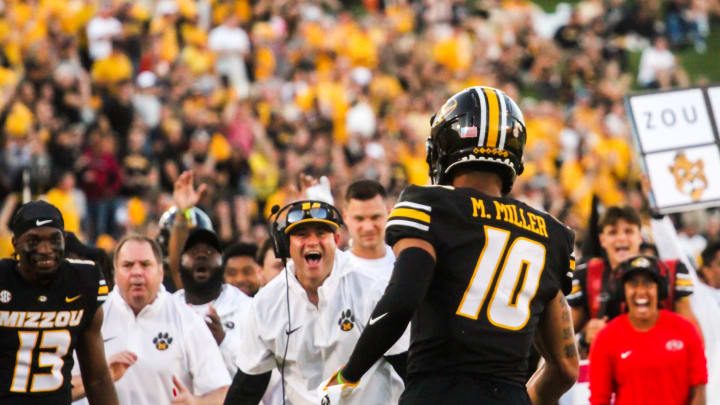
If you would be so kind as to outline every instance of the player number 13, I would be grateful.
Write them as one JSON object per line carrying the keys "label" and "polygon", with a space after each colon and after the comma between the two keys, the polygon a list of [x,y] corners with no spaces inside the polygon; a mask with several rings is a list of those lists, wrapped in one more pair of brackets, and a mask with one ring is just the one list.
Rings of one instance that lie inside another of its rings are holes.
{"label": "player number 13", "polygon": [[[51,331],[18,331],[20,345],[16,357],[16,364],[11,385],[10,391],[18,393],[28,392],[28,382],[30,382],[30,392],[39,392],[52,391],[61,387],[64,379],[62,374],[63,358],[67,353],[71,342],[71,337],[68,330],[55,330]],[[31,373],[31,368],[33,353],[36,347],[46,350],[38,352],[38,368],[50,367],[50,373]]]}
{"label": "player number 13", "polygon": [[[530,303],[537,291],[541,275],[545,266],[546,251],[544,245],[530,239],[522,237],[515,238],[509,246],[510,232],[502,229],[484,226],[485,245],[478,259],[473,275],[455,314],[472,319],[477,319],[484,302],[489,299],[487,314],[488,320],[497,327],[513,330],[523,329],[530,316]],[[494,289],[489,290],[498,268],[500,273]],[[504,264],[500,269],[501,260],[505,252],[507,252]]]}

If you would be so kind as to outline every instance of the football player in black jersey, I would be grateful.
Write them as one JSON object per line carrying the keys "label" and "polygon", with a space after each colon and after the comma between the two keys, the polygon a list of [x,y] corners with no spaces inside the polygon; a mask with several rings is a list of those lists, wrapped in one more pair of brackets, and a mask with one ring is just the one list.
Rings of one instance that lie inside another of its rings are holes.
{"label": "football player in black jersey", "polygon": [[[570,312],[564,295],[570,291],[574,233],[550,215],[506,196],[523,168],[522,156],[526,138],[523,116],[516,103],[502,91],[486,87],[471,87],[451,97],[431,120],[431,135],[427,142],[427,159],[433,186],[406,188],[389,216],[386,240],[394,249],[397,259],[391,280],[383,297],[377,305],[348,363],[331,378],[329,386],[341,384],[343,392],[357,384],[364,373],[402,333],[412,319],[407,385],[400,404],[553,404],[577,379],[578,358]],[[525,387],[529,351],[533,342],[546,360]]]}
{"label": "football player in black jersey", "polygon": [[4,259],[0,261],[0,405],[21,404],[43,405],[71,404],[71,371],[73,364],[73,350],[77,351],[82,377],[90,404],[117,405],[118,399],[107,367],[100,328],[103,316],[100,306],[107,295],[108,288],[100,270],[90,261],[65,259],[64,223],[60,211],[52,205],[42,201],[35,201],[23,204],[12,219],[13,243],[17,259]]}

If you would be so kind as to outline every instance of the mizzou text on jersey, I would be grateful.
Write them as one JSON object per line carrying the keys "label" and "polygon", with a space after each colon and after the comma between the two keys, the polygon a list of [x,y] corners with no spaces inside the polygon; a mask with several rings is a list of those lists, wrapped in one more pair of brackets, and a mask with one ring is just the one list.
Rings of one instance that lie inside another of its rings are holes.
{"label": "mizzou text on jersey", "polygon": [[418,238],[430,242],[437,253],[436,271],[429,290],[412,319],[412,338],[408,361],[408,375],[425,374],[469,373],[493,380],[524,385],[528,366],[527,359],[539,318],[547,302],[554,298],[560,289],[566,294],[570,291],[573,262],[572,256],[574,235],[571,230],[551,216],[510,198],[494,198],[472,189],[443,186],[408,186],[389,215],[386,242],[391,245],[404,238]]}
{"label": "mizzou text on jersey", "polygon": [[71,371],[73,364],[73,351],[82,332],[92,320],[97,309],[107,297],[108,288],[101,272],[92,261],[74,260],[64,260],[58,269],[56,277],[48,286],[40,287],[29,284],[19,275],[16,261],[9,259],[0,260],[0,405],[22,404],[45,405],[69,404],[71,396]]}

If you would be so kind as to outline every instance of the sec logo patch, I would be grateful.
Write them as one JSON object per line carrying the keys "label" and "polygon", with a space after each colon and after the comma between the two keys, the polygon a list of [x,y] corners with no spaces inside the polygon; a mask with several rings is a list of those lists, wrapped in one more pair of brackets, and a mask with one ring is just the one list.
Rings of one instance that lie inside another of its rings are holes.
{"label": "sec logo patch", "polygon": [[0,302],[3,303],[9,303],[12,299],[12,294],[10,291],[6,290],[2,290],[1,292],[0,290]]}

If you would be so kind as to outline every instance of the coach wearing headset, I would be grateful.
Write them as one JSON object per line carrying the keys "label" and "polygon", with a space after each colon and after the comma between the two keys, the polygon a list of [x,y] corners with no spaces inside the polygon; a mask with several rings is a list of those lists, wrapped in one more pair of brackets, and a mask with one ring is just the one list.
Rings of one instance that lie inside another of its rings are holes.
{"label": "coach wearing headset", "polygon": [[[282,272],[256,294],[241,324],[240,352],[236,358],[238,370],[224,404],[257,404],[267,385],[271,371],[276,367],[280,370],[284,381],[284,396],[286,403],[294,405],[318,405],[322,395],[319,389],[327,378],[348,358],[384,289],[382,281],[355,267],[348,253],[340,251],[337,246],[340,237],[339,230],[343,223],[339,212],[332,205],[319,201],[297,201],[276,212],[271,231],[277,258],[290,258]],[[356,405],[365,404],[396,403],[403,389],[402,380],[395,367],[404,375],[405,358],[408,342],[406,333],[373,367],[370,378],[364,380],[343,403]]]}
{"label": "coach wearing headset", "polygon": [[705,405],[706,363],[701,339],[695,326],[684,318],[669,311],[659,309],[658,304],[667,294],[667,282],[657,259],[649,256],[636,256],[621,264],[621,293],[628,308],[627,314],[614,318],[598,335],[591,346],[590,359],[590,401],[592,405],[609,405],[614,392],[616,405]]}

